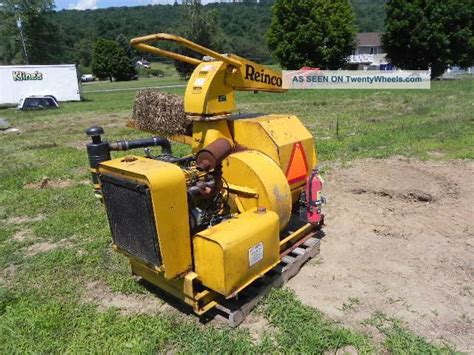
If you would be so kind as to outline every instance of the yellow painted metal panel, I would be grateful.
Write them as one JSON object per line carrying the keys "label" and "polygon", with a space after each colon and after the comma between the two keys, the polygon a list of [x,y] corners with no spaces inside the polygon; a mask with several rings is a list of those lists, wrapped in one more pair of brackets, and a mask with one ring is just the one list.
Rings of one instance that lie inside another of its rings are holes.
{"label": "yellow painted metal panel", "polygon": [[313,167],[316,162],[313,161],[314,143],[313,136],[296,116],[268,115],[268,119],[260,119],[259,122],[267,133],[268,132],[272,139],[279,148],[280,163],[283,170],[286,171],[293,145],[300,141],[304,148],[307,161],[309,167]]}
{"label": "yellow painted metal panel", "polygon": [[228,57],[238,61],[242,64],[233,70],[231,74],[226,78],[228,84],[232,85],[235,90],[250,91],[257,90],[257,91],[280,92],[285,92],[286,90],[282,89],[282,75],[281,71],[275,71],[270,68],[251,61],[233,54],[229,54]]}
{"label": "yellow painted metal panel", "polygon": [[194,71],[190,79],[185,92],[184,104],[185,112],[194,115],[216,115],[230,113],[235,110],[235,104],[233,88],[225,83],[226,70],[227,65],[220,61],[214,61],[201,63]]}
{"label": "yellow painted metal panel", "polygon": [[317,163],[315,155],[314,143],[314,139],[311,134],[296,116],[288,115],[265,115],[254,118],[235,121],[233,125],[234,137],[236,144],[252,149],[256,149],[265,153],[277,162],[285,172],[287,168],[292,148],[295,143],[299,142],[303,145],[308,162],[308,166],[312,167]]}
{"label": "yellow painted metal panel", "polygon": [[[160,250],[163,263],[164,275],[167,279],[176,278],[192,268],[191,244],[189,226],[185,176],[182,170],[176,165],[151,159],[133,156],[127,159],[120,158],[101,163],[98,172],[110,174],[134,182],[146,184],[150,188]],[[137,229],[137,234],[141,232]]]}
{"label": "yellow painted metal panel", "polygon": [[268,132],[264,129],[259,121],[255,119],[243,119],[230,122],[234,136],[234,139],[236,146],[242,149],[248,149],[257,150],[265,154],[275,161],[280,166],[280,161],[278,147],[272,139]]}
{"label": "yellow painted metal panel", "polygon": [[240,202],[246,210],[259,206],[264,207],[272,211],[276,212],[279,217],[280,230],[287,225],[291,212],[291,192],[286,178],[280,168],[271,158],[260,152],[251,150],[231,154],[223,163],[223,175],[225,180],[228,184],[242,187],[256,191],[257,196],[243,192],[242,193],[234,192],[238,196]]}
{"label": "yellow painted metal panel", "polygon": [[[317,163],[317,159],[314,144],[314,139],[311,134],[296,116],[288,115],[265,115],[254,118],[238,120],[234,121],[231,128],[233,132],[236,146],[240,146],[250,149],[254,149],[262,152],[274,160],[280,167],[285,175],[289,166],[291,154],[295,144],[300,143],[303,148],[307,164],[308,173]],[[301,180],[290,184],[294,203],[298,200],[301,189],[305,182]]]}
{"label": "yellow painted metal panel", "polygon": [[[185,95],[185,112],[192,115],[210,116],[235,112],[234,90],[246,90],[284,92],[282,88],[282,75],[280,71],[276,71],[238,56],[230,54],[223,55],[178,36],[164,33],[133,38],[130,43],[137,49],[180,61],[197,66],[188,83]],[[157,41],[171,41],[214,59],[206,62],[177,53],[165,50],[149,44]]]}
{"label": "yellow painted metal panel", "polygon": [[198,277],[204,285],[217,292],[224,294],[226,292],[225,288],[226,272],[224,257],[225,252],[219,244],[202,237],[199,234],[193,237],[194,263],[195,267],[195,271],[198,275]]}
{"label": "yellow painted metal panel", "polygon": [[193,130],[192,151],[195,153],[204,148],[208,145],[212,143],[216,140],[220,138],[227,139],[233,146],[233,139],[230,132],[229,128],[228,121],[221,119],[222,120],[206,121],[195,121],[193,124]]}
{"label": "yellow painted metal panel", "polygon": [[271,211],[260,213],[253,209],[205,230],[197,234],[193,239],[195,271],[198,275],[203,285],[223,295],[227,296],[238,291],[265,273],[279,262],[279,240],[278,215]]}
{"label": "yellow painted metal panel", "polygon": [[139,276],[168,293],[193,307],[194,313],[201,315],[203,314],[212,308],[217,304],[214,300],[219,296],[217,293],[207,290],[202,291],[198,293],[194,288],[193,282],[197,275],[193,272],[189,272],[183,277],[170,280],[165,278],[162,272],[158,272],[143,264],[134,260],[130,260],[132,271],[135,275]]}

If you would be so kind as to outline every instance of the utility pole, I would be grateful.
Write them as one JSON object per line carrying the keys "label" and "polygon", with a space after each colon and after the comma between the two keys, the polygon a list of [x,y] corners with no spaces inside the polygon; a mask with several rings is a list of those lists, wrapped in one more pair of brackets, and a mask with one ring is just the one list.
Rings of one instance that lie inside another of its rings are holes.
{"label": "utility pole", "polygon": [[29,63],[29,59],[27,51],[25,39],[23,33],[22,24],[20,16],[18,16],[17,20],[16,18],[16,23],[19,30],[23,48],[25,59],[27,66]]}
{"label": "utility pole", "polygon": [[25,38],[23,32],[22,23],[20,15],[17,16],[17,12],[19,12],[19,6],[14,4],[13,9],[8,10],[9,8],[4,2],[0,2],[0,9],[5,10],[3,11],[11,12],[15,18],[17,27],[19,29],[21,41],[22,41],[22,46],[24,54],[26,64],[28,65],[29,63],[29,59],[27,51],[26,43]]}

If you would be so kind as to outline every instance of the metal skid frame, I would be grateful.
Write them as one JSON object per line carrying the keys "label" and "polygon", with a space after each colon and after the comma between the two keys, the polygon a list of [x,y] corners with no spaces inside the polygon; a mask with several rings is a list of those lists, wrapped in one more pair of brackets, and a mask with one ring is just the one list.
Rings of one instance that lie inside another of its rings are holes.
{"label": "metal skid frame", "polygon": [[142,278],[168,294],[190,306],[194,313],[206,320],[213,319],[227,324],[232,327],[238,326],[257,305],[260,301],[272,288],[281,286],[298,273],[305,262],[319,254],[320,246],[320,241],[324,234],[321,230],[310,224],[306,224],[290,233],[280,241],[280,263],[270,270],[262,277],[254,281],[247,287],[237,294],[227,298],[202,286],[198,279],[198,274],[189,271],[183,278],[169,280],[164,277],[161,269],[146,265],[130,256],[131,269],[133,274]]}

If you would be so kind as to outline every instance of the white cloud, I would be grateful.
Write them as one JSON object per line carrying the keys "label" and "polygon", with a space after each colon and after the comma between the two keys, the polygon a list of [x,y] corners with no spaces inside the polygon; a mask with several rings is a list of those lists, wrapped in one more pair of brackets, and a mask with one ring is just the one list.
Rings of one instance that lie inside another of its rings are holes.
{"label": "white cloud", "polygon": [[79,0],[74,4],[70,4],[69,8],[71,9],[80,10],[93,9],[97,9],[97,6],[98,0]]}

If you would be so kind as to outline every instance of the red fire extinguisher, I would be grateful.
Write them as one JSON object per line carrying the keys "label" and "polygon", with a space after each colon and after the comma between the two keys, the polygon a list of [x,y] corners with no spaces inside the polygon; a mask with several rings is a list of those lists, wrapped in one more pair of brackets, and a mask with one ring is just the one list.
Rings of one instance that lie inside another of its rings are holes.
{"label": "red fire extinguisher", "polygon": [[300,218],[309,223],[316,225],[324,225],[324,216],[321,209],[323,204],[326,202],[324,197],[321,194],[322,189],[324,181],[319,174],[318,169],[313,169],[307,179],[306,186],[304,193],[303,201],[300,212]]}

